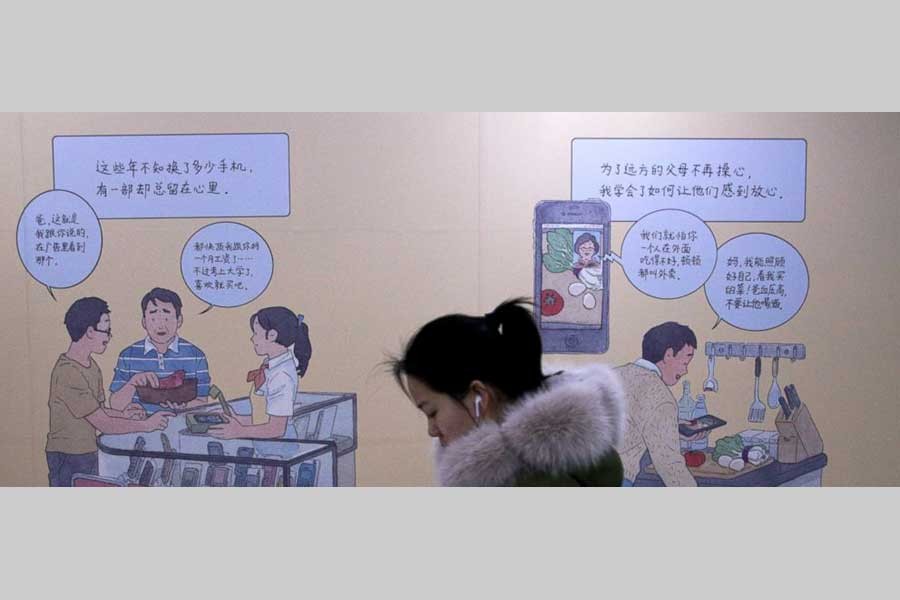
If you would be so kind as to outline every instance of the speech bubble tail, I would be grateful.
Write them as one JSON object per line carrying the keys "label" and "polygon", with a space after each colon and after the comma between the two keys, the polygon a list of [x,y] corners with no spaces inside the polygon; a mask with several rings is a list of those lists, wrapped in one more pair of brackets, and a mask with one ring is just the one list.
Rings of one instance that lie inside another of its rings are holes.
{"label": "speech bubble tail", "polygon": [[603,258],[603,262],[615,262],[623,266],[622,258],[617,254],[613,252],[608,252]]}
{"label": "speech bubble tail", "polygon": [[721,323],[723,319],[720,317],[719,317],[715,324],[712,327],[712,329],[714,329]]}
{"label": "speech bubble tail", "polygon": [[51,287],[49,286],[45,286],[49,293],[53,299],[53,300],[58,302],[58,301],[55,296]]}
{"label": "speech bubble tail", "polygon": [[200,313],[198,314],[202,315],[208,312],[214,308],[215,307],[211,304],[209,304],[206,309],[205,309]]}

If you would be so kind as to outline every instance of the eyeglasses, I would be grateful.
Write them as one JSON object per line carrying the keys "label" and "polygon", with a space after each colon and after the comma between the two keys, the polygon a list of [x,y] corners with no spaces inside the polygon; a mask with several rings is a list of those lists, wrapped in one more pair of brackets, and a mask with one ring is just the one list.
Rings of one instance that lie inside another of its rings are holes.
{"label": "eyeglasses", "polygon": [[98,333],[100,333],[107,334],[111,339],[112,333],[112,332],[111,328],[104,330],[96,329],[95,327],[95,331]]}

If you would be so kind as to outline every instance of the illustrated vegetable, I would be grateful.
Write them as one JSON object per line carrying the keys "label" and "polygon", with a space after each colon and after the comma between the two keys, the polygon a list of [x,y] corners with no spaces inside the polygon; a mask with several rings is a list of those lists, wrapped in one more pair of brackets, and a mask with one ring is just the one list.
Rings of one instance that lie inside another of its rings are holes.
{"label": "illustrated vegetable", "polygon": [[762,464],[768,457],[768,453],[762,446],[754,446],[750,447],[743,448],[742,456],[743,460],[754,465]]}
{"label": "illustrated vegetable", "polygon": [[560,273],[564,272],[572,267],[573,257],[573,234],[571,230],[564,228],[549,230],[547,233],[548,252],[544,254],[542,258],[544,267],[552,273]]}
{"label": "illustrated vegetable", "polygon": [[554,316],[558,314],[563,310],[565,303],[563,298],[559,293],[552,289],[546,289],[541,292],[541,314],[544,316]]}
{"label": "illustrated vegetable", "polygon": [[713,451],[713,459],[719,462],[719,458],[724,455],[733,458],[741,457],[743,449],[743,441],[739,434],[731,436],[724,437],[716,441],[715,447]]}
{"label": "illustrated vegetable", "polygon": [[704,464],[706,460],[706,456],[704,452],[700,451],[688,451],[684,456],[686,465],[689,467],[698,467]]}
{"label": "illustrated vegetable", "polygon": [[740,471],[745,467],[745,463],[743,459],[739,458],[734,458],[736,459],[731,460],[728,466],[731,469],[735,471]]}
{"label": "illustrated vegetable", "polygon": [[179,370],[164,378],[160,379],[158,387],[161,389],[171,389],[179,387],[184,384],[185,376],[185,370]]}

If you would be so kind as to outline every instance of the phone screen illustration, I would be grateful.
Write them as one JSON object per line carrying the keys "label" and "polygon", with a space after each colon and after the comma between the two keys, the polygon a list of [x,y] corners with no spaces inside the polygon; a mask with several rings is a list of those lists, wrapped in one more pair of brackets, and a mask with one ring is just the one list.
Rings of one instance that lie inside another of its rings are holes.
{"label": "phone screen illustration", "polygon": [[543,324],[551,323],[598,327],[603,325],[604,275],[603,250],[606,232],[604,226],[596,223],[542,223],[541,228],[541,278],[540,317]]}

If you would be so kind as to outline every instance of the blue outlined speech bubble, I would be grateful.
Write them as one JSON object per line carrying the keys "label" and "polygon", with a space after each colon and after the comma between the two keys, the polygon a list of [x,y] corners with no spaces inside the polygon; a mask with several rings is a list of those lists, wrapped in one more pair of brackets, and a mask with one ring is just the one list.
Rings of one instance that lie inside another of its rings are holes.
{"label": "blue outlined speech bubble", "polygon": [[192,235],[183,248],[181,259],[181,268],[184,281],[193,294],[209,305],[208,310],[214,306],[230,308],[247,304],[263,293],[271,280],[273,272],[273,257],[267,242],[254,230],[240,223],[220,222],[203,227]]}
{"label": "blue outlined speech bubble", "polygon": [[809,274],[804,259],[792,245],[777,236],[761,233],[750,233],[733,238],[719,248],[716,268],[706,284],[706,294],[708,302],[719,318],[740,329],[755,331],[769,330],[785,323],[798,313],[807,298],[809,286]]}
{"label": "blue outlined speech bubble", "polygon": [[69,191],[56,189],[44,192],[32,199],[22,212],[17,227],[17,246],[20,259],[30,275],[48,288],[53,297],[52,288],[70,288],[84,281],[95,269],[102,251],[102,230],[96,215],[88,203],[76,194]]}
{"label": "blue outlined speech bubble", "polygon": [[571,144],[571,200],[600,199],[610,204],[612,221],[635,221],[656,210],[675,208],[689,211],[708,222],[798,222],[804,220],[806,203],[807,142],[803,139],[575,138]]}
{"label": "blue outlined speech bubble", "polygon": [[662,299],[671,299],[683,297],[699,289],[708,279],[716,264],[716,240],[708,226],[695,215],[681,210],[662,210],[650,214],[641,219],[630,228],[623,243],[621,257],[612,253],[605,258],[621,263],[630,282],[646,295]]}
{"label": "blue outlined speech bubble", "polygon": [[285,216],[290,215],[290,174],[289,139],[286,133],[249,133],[245,134],[208,134],[57,136],[53,138],[54,187],[75,191],[83,197],[102,219],[139,218]]}

